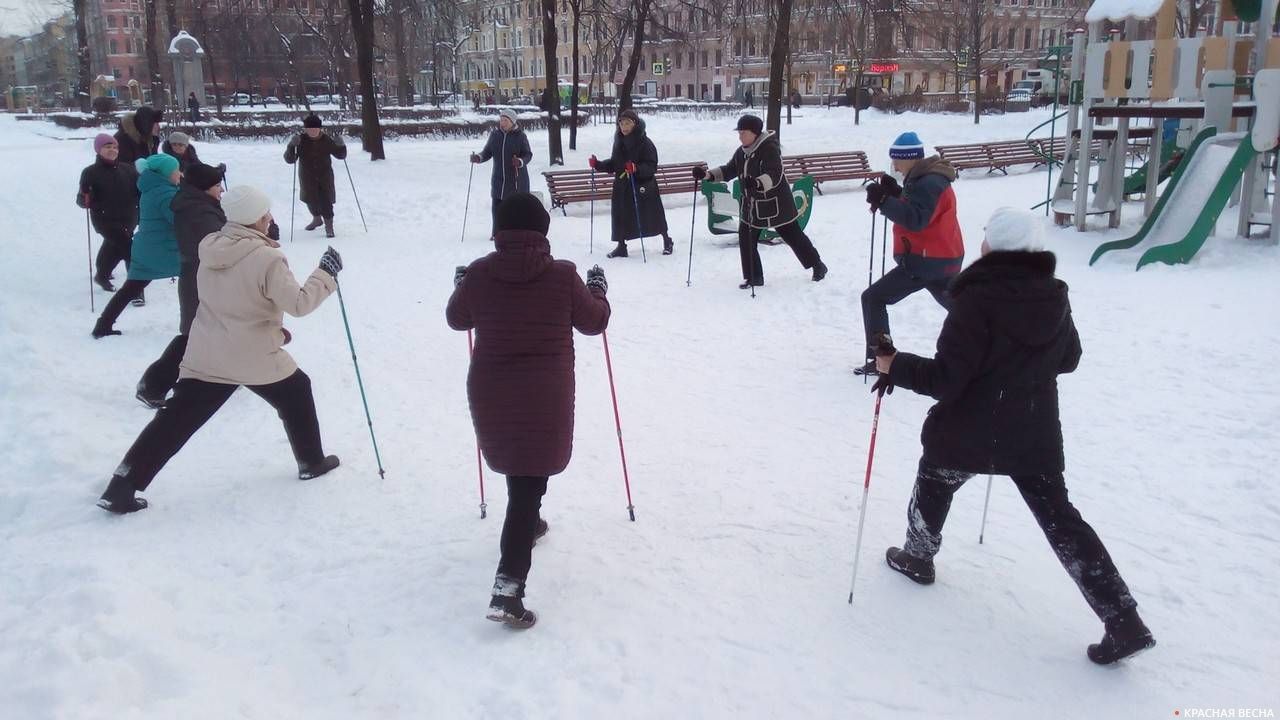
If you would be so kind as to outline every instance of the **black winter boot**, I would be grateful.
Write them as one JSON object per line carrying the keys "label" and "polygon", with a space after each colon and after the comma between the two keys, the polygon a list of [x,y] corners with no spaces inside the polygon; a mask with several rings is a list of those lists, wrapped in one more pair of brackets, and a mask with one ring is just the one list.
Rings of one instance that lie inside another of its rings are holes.
{"label": "black winter boot", "polygon": [[115,292],[115,289],[109,277],[101,275],[97,275],[94,277],[94,281],[102,290],[109,292]]}
{"label": "black winter boot", "polygon": [[1112,664],[1155,646],[1156,642],[1152,634],[1139,617],[1136,608],[1125,611],[1119,616],[1106,624],[1105,633],[1101,643],[1088,645],[1087,654],[1090,660],[1101,665]]}
{"label": "black winter boot", "polygon": [[752,288],[754,286],[756,287],[763,286],[763,281],[757,282],[747,281],[743,281],[737,288],[745,290]]}
{"label": "black winter boot", "polygon": [[312,231],[318,228],[322,225],[324,221],[322,217],[318,216],[313,216],[312,221],[303,228],[308,231]]}
{"label": "black winter boot", "polygon": [[314,464],[299,466],[299,480],[308,480],[316,478],[326,474],[339,466],[340,462],[336,455],[329,455],[319,462]]}
{"label": "black winter boot", "polygon": [[534,612],[525,608],[522,601],[524,594],[524,582],[515,578],[499,574],[495,579],[491,600],[486,618],[495,622],[500,622],[514,629],[528,629],[536,623],[537,617]]}
{"label": "black winter boot", "polygon": [[164,405],[165,397],[163,396],[156,397],[153,393],[148,392],[144,382],[140,381],[137,386],[135,398],[148,408],[158,410]]}
{"label": "black winter boot", "polygon": [[327,238],[334,238],[335,236],[334,228],[333,223],[333,218],[324,218],[324,225]]}
{"label": "black winter boot", "polygon": [[146,499],[135,497],[135,488],[128,479],[118,475],[113,475],[107,488],[97,503],[98,507],[116,514],[129,514],[147,508],[148,504]]}
{"label": "black winter boot", "polygon": [[868,360],[863,366],[859,367],[854,370],[855,375],[877,376],[880,374],[876,368],[876,364],[874,360]]}
{"label": "black winter boot", "polygon": [[615,249],[608,253],[606,257],[611,258],[615,258],[619,257],[623,258],[628,257],[628,252],[626,244],[624,241],[619,241]]}
{"label": "black winter boot", "polygon": [[121,331],[113,329],[113,324],[104,322],[100,317],[92,331],[92,336],[96,339],[100,339],[104,337],[115,335],[122,335]]}
{"label": "black winter boot", "polygon": [[140,291],[138,296],[131,301],[131,305],[135,307],[144,307],[146,303],[145,296],[144,292]]}
{"label": "black winter boot", "polygon": [[539,518],[535,531],[534,540],[534,545],[536,545],[537,541],[547,533],[549,529],[547,522],[543,519]]}
{"label": "black winter boot", "polygon": [[814,282],[821,281],[827,275],[828,269],[826,265],[819,259],[814,265],[812,269],[812,279]]}
{"label": "black winter boot", "polygon": [[674,251],[674,245],[673,241],[669,235],[663,234],[663,255],[671,255]]}
{"label": "black winter boot", "polygon": [[935,569],[932,561],[914,557],[898,547],[889,547],[886,552],[886,562],[889,567],[902,574],[918,584],[927,585],[932,584],[935,580]]}

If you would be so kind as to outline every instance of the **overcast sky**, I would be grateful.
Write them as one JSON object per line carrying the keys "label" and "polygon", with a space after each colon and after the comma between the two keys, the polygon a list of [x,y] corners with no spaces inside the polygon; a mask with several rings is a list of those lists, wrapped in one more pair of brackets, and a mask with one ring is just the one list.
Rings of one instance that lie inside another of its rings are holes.
{"label": "overcast sky", "polygon": [[42,22],[58,14],[64,7],[68,7],[70,3],[57,0],[0,0],[0,35],[19,34],[28,34],[39,28]]}

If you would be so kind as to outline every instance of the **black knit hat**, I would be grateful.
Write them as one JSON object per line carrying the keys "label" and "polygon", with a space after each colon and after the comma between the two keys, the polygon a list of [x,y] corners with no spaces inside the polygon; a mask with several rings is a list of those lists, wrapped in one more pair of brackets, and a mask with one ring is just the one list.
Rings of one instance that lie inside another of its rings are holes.
{"label": "black knit hat", "polygon": [[500,203],[497,210],[496,225],[496,231],[511,230],[525,230],[532,231],[545,235],[549,231],[550,217],[542,202],[536,196],[526,192],[521,192],[508,197]]}
{"label": "black knit hat", "polygon": [[747,114],[740,117],[737,123],[735,130],[749,130],[758,135],[763,134],[764,125],[763,120],[759,117],[751,114]]}
{"label": "black knit hat", "polygon": [[640,118],[637,112],[633,109],[628,108],[619,113],[618,119],[620,120],[624,118],[631,119],[634,123],[639,124],[640,122]]}
{"label": "black knit hat", "polygon": [[311,113],[304,119],[303,124],[304,128],[322,128],[322,123],[321,118],[314,113]]}
{"label": "black knit hat", "polygon": [[200,190],[205,191],[221,183],[223,178],[223,173],[220,168],[201,163],[197,163],[188,167],[183,176],[184,181]]}

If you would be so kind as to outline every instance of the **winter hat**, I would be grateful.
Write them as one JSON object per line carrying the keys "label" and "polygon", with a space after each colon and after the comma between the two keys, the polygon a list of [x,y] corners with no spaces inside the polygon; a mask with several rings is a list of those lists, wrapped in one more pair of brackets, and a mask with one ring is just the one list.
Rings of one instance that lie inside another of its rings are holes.
{"label": "winter hat", "polygon": [[640,118],[637,112],[632,109],[627,109],[619,113],[618,119],[628,118],[638,125],[640,122]]}
{"label": "winter hat", "polygon": [[184,181],[202,191],[206,191],[222,182],[223,173],[220,168],[201,163],[190,165],[184,175]]}
{"label": "winter hat", "polygon": [[303,124],[304,128],[322,128],[322,122],[319,116],[314,113],[312,113],[304,118]]}
{"label": "winter hat", "polygon": [[513,124],[517,124],[517,113],[513,109],[507,108],[503,108],[498,113],[500,117],[505,117],[509,119]]}
{"label": "winter hat", "polygon": [[105,133],[99,133],[94,140],[94,147],[95,153],[99,153],[104,146],[118,144],[116,140],[112,135]]}
{"label": "winter hat", "polygon": [[906,132],[899,135],[890,147],[889,154],[892,159],[923,159],[925,155],[923,142],[919,138],[915,132]]}
{"label": "winter hat", "polygon": [[138,159],[135,163],[135,167],[140,174],[149,171],[154,172],[166,178],[179,168],[179,164],[178,159],[165,153],[159,153],[143,158]]}
{"label": "winter hat", "polygon": [[270,212],[270,200],[266,194],[256,188],[248,186],[236,186],[231,188],[223,194],[220,202],[227,221],[246,226],[253,225]]}
{"label": "winter hat", "polygon": [[167,141],[171,144],[177,144],[190,145],[190,137],[185,133],[178,131],[174,131],[169,136]]}
{"label": "winter hat", "polygon": [[1001,207],[996,210],[987,221],[985,229],[985,241],[990,251],[1012,251],[1035,252],[1044,250],[1043,217],[1030,211],[1009,207]]}
{"label": "winter hat", "polygon": [[763,120],[757,116],[748,114],[740,117],[737,123],[735,130],[749,130],[758,135],[763,134],[764,125]]}
{"label": "winter hat", "polygon": [[511,230],[529,230],[545,235],[549,231],[550,217],[542,202],[531,193],[521,192],[508,197],[498,205],[496,221],[496,231]]}
{"label": "winter hat", "polygon": [[143,137],[150,136],[153,128],[162,122],[163,116],[163,112],[155,109],[145,105],[138,108],[134,114],[134,127]]}

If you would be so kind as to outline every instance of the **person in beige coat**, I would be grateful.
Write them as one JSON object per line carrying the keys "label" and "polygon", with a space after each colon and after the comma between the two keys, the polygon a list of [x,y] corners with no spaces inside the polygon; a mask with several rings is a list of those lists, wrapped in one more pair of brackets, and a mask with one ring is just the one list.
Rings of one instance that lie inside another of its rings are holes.
{"label": "person in beige coat", "polygon": [[268,197],[252,187],[233,187],[224,194],[220,203],[228,221],[222,229],[205,237],[199,244],[198,292],[201,301],[192,325],[174,393],[137,438],[114,473],[97,505],[110,512],[124,514],[147,508],[147,501],[134,495],[146,489],[157,473],[243,384],[278,411],[297,462],[301,481],[318,477],[339,466],[339,459],[323,452],[310,380],[283,347],[292,338],[282,325],[285,312],[298,318],[315,310],[337,287],[336,276],[343,266],[339,254],[330,247],[321,258],[319,267],[299,286],[278,244],[266,235],[272,222]]}

